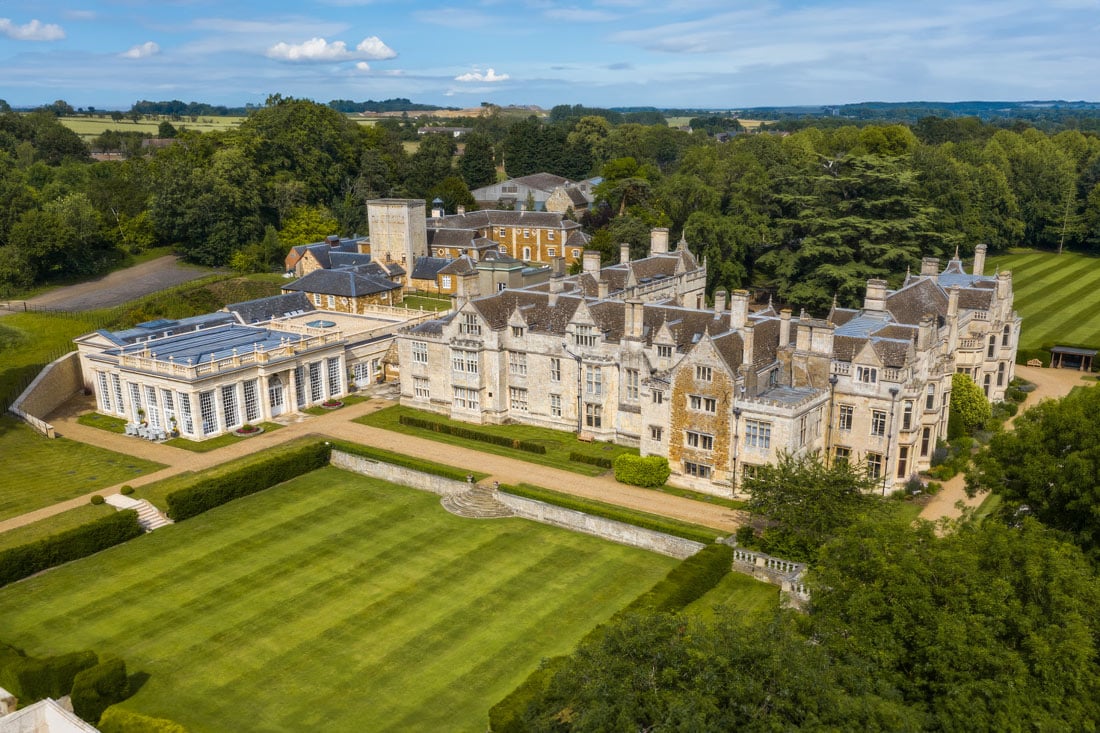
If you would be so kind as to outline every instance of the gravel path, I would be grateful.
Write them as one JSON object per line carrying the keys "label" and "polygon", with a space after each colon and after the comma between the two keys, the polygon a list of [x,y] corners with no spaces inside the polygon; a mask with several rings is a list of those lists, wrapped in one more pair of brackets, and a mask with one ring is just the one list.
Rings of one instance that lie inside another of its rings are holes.
{"label": "gravel path", "polygon": [[[620,484],[610,475],[592,477],[350,422],[355,418],[395,404],[389,400],[375,399],[318,416],[303,416],[303,421],[205,453],[196,453],[82,425],[76,422],[76,417],[94,406],[89,398],[77,398],[47,418],[60,436],[165,464],[166,468],[143,476],[127,479],[125,483],[136,487],[187,471],[198,471],[306,435],[322,435],[415,456],[466,469],[474,469],[491,475],[481,483],[488,486],[494,481],[506,484],[528,483],[571,494],[707,526],[728,533],[740,526],[741,516],[737,511],[659,492]],[[87,503],[92,493],[0,522],[0,533]],[[119,491],[121,484],[91,492],[105,495]]]}
{"label": "gravel path", "polygon": [[[1059,398],[1067,394],[1074,386],[1095,385],[1096,381],[1092,379],[1086,380],[1086,373],[1071,370],[1031,367],[1016,365],[1016,376],[1035,383],[1036,388],[1020,406],[1018,415],[1043,399],[1050,398]],[[941,518],[957,519],[965,509],[979,506],[987,495],[983,492],[971,498],[966,495],[964,474],[959,474],[943,483],[943,488],[929,502],[920,514],[920,518],[935,521]],[[1012,418],[1006,425],[1006,429],[1011,429],[1016,418]]]}
{"label": "gravel path", "polygon": [[74,285],[61,287],[31,298],[25,301],[30,308],[53,310],[82,311],[118,306],[140,297],[209,275],[214,271],[208,268],[182,264],[178,257],[169,255],[110,273],[98,279]]}

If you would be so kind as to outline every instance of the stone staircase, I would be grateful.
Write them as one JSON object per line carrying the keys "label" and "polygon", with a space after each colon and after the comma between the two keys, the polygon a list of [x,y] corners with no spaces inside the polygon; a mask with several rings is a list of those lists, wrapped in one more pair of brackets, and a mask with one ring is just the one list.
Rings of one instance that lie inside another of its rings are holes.
{"label": "stone staircase", "polygon": [[119,510],[130,509],[137,511],[139,524],[146,532],[150,532],[173,523],[173,522],[146,500],[136,500],[121,494],[115,494],[105,498],[106,503]]}
{"label": "stone staircase", "polygon": [[482,519],[501,518],[514,516],[513,511],[497,499],[495,490],[477,486],[467,491],[444,495],[441,499],[442,506],[449,512],[458,516]]}

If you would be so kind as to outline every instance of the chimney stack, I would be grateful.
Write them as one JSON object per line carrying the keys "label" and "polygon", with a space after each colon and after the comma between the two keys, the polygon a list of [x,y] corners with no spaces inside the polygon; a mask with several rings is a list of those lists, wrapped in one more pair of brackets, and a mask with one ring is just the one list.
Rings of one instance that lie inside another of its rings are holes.
{"label": "chimney stack", "polygon": [[921,276],[935,276],[939,274],[939,258],[933,257],[926,257],[922,259],[921,270]]}
{"label": "chimney stack", "polygon": [[669,232],[668,228],[654,228],[651,233],[650,255],[667,254],[668,250]]}
{"label": "chimney stack", "polygon": [[606,300],[609,296],[609,282],[605,278],[597,281],[597,295],[600,300]]}
{"label": "chimney stack", "polygon": [[789,308],[781,310],[780,317],[779,348],[783,348],[789,346],[790,340],[790,335],[791,319],[792,313]]}
{"label": "chimney stack", "polygon": [[727,290],[720,288],[714,292],[714,309],[716,314],[720,315],[726,310],[727,300]]}
{"label": "chimney stack", "polygon": [[565,256],[551,257],[551,276],[564,277],[566,273]]}
{"label": "chimney stack", "polygon": [[628,307],[632,312],[632,326],[631,335],[633,338],[642,339],[644,331],[644,303],[639,298],[628,302]]}
{"label": "chimney stack", "polygon": [[431,218],[442,218],[444,215],[444,207],[442,199],[437,197],[432,201]]}
{"label": "chimney stack", "polygon": [[948,290],[948,295],[947,318],[949,320],[957,317],[958,313],[959,297],[959,292],[960,290],[958,285],[952,285]]}
{"label": "chimney stack", "polygon": [[339,235],[327,235],[325,242],[331,247],[340,247],[340,239]]}
{"label": "chimney stack", "polygon": [[887,281],[879,279],[872,279],[867,281],[867,287],[864,305],[864,310],[881,312],[885,310],[885,304]]}
{"label": "chimney stack", "polygon": [[626,264],[630,262],[630,244],[625,242],[620,244],[620,264]]}
{"label": "chimney stack", "polygon": [[600,259],[600,252],[593,250],[584,250],[582,258],[582,272],[590,274],[598,280],[601,266]]}
{"label": "chimney stack", "polygon": [[456,209],[456,213],[459,215],[463,215],[467,212],[464,205],[458,205]]}
{"label": "chimney stack", "polygon": [[1008,299],[1012,290],[1012,275],[1010,271],[1006,270],[997,273],[997,282],[996,287],[997,295],[997,299],[1002,302]]}
{"label": "chimney stack", "polygon": [[730,327],[733,329],[739,329],[744,328],[748,320],[748,313],[749,291],[742,289],[738,289],[730,292]]}
{"label": "chimney stack", "polygon": [[976,276],[980,276],[984,275],[984,269],[987,250],[987,245],[983,243],[976,246],[975,251],[972,270],[972,274]]}

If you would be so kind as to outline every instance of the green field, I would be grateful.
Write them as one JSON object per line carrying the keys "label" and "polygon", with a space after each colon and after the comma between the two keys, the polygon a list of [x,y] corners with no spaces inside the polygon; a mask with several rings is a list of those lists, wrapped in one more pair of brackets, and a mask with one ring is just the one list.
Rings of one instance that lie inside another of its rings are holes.
{"label": "green field", "polygon": [[1013,277],[1014,301],[1015,308],[1023,318],[1020,349],[1032,349],[1060,344],[1100,347],[1100,259],[1070,252],[1059,254],[1029,250],[1021,252],[990,257],[985,268],[986,274],[992,274],[996,269],[1011,270]]}
{"label": "green field", "polygon": [[64,438],[48,439],[13,417],[0,415],[0,454],[3,458],[3,478],[0,482],[0,519],[5,519],[94,491],[161,468],[161,464],[71,441]]}
{"label": "green field", "polygon": [[468,520],[445,513],[435,496],[327,468],[0,590],[2,638],[36,656],[84,648],[123,657],[130,672],[150,676],[124,707],[180,722],[191,731],[417,730],[484,731],[488,709],[531,672],[543,657],[568,652],[585,633],[662,578],[676,560],[519,519]]}
{"label": "green field", "polygon": [[779,587],[755,579],[747,575],[736,572],[730,572],[709,592],[685,608],[685,612],[710,620],[719,614],[735,617],[749,624],[765,622],[772,617],[779,604],[780,592]]}

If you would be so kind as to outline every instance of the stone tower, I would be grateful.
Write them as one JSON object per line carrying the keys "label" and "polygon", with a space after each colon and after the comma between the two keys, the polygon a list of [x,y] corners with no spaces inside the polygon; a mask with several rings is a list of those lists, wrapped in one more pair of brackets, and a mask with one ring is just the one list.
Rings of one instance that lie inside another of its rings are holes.
{"label": "stone tower", "polygon": [[400,265],[411,274],[416,258],[428,256],[426,229],[425,200],[421,199],[376,199],[367,201],[367,208],[372,260],[381,264],[395,263]]}

